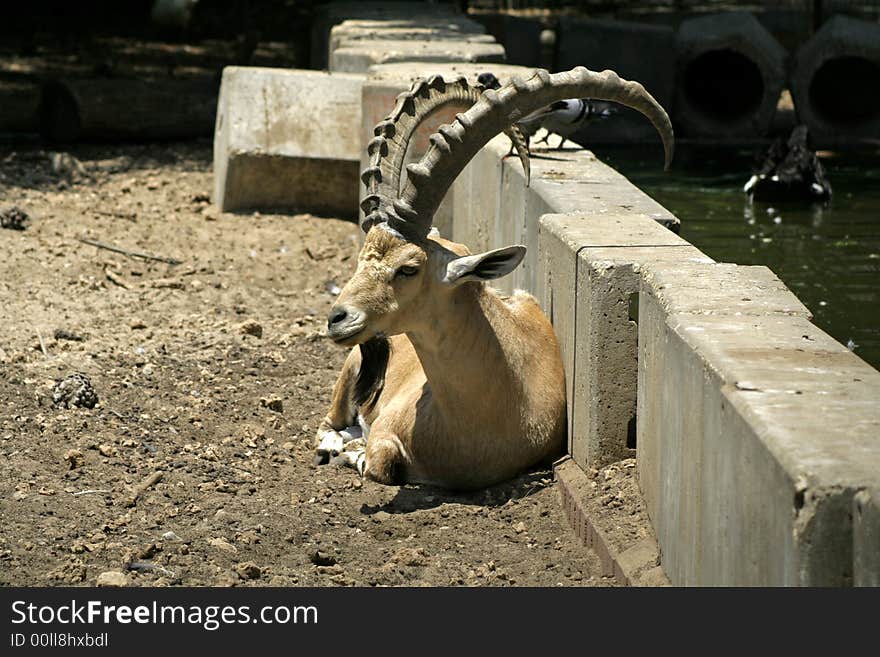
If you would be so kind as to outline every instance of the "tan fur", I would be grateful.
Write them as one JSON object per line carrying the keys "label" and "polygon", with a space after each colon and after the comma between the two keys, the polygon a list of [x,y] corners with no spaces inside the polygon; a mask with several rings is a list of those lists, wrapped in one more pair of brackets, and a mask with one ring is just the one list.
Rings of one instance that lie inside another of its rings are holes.
{"label": "tan fur", "polygon": [[[431,483],[452,489],[474,489],[509,479],[533,465],[558,455],[563,447],[565,427],[565,389],[562,364],[554,331],[533,297],[520,291],[506,298],[483,282],[465,282],[453,287],[442,282],[448,261],[469,253],[465,246],[435,237],[419,242],[405,241],[376,226],[368,233],[355,274],[340,294],[336,306],[359,310],[366,316],[364,330],[337,343],[352,347],[378,334],[390,335],[392,346],[382,395],[363,417],[371,427],[366,452],[366,475],[380,482],[402,481]],[[352,350],[335,386],[332,404],[317,433],[354,425],[357,411],[350,400],[361,359],[357,349]],[[417,276],[394,279],[394,272],[402,265],[420,267]]]}

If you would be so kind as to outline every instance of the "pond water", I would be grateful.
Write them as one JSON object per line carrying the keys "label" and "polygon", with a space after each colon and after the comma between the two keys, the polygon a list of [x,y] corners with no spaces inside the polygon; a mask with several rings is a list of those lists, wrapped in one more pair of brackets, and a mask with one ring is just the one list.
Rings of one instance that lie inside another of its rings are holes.
{"label": "pond water", "polygon": [[592,149],[599,158],[614,167],[681,219],[681,235],[715,260],[746,265],[765,265],[774,271],[814,314],[813,322],[873,366],[880,369],[880,309],[878,289],[880,269],[880,156],[843,154],[822,159],[833,190],[833,198],[826,206],[800,203],[751,203],[741,189],[750,175],[755,153],[751,149],[735,150],[679,149],[671,171],[663,173],[658,152],[638,153],[633,149],[596,146]]}

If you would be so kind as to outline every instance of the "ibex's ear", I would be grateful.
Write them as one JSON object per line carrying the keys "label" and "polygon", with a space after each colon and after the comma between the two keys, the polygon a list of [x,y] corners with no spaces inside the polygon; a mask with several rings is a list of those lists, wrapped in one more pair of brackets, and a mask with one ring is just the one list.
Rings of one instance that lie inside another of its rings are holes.
{"label": "ibex's ear", "polygon": [[501,248],[479,254],[459,257],[449,262],[446,268],[446,274],[442,282],[453,285],[468,281],[485,281],[499,278],[511,272],[520,264],[526,253],[526,246],[516,245]]}

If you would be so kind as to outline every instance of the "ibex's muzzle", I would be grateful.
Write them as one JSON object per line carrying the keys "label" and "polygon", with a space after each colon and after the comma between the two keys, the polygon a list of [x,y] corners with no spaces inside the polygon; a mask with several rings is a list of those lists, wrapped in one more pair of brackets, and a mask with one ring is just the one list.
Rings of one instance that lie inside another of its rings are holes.
{"label": "ibex's muzzle", "polygon": [[335,341],[339,342],[353,337],[363,330],[365,323],[364,318],[362,313],[350,307],[337,305],[332,307],[328,316],[328,323],[327,325],[329,337]]}

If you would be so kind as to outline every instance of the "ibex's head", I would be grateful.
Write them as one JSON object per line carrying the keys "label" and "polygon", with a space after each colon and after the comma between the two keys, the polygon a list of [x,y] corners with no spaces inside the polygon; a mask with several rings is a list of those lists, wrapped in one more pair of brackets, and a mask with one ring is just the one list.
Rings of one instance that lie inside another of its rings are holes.
{"label": "ibex's head", "polygon": [[421,240],[407,239],[384,228],[380,224],[372,227],[367,236],[359,258],[357,270],[340,294],[329,316],[328,333],[338,344],[350,346],[361,343],[378,335],[393,335],[417,329],[420,323],[433,321],[445,295],[466,282],[491,280],[507,274],[519,264],[525,254],[525,247],[513,246],[477,255],[469,255],[466,248],[432,234]]}
{"label": "ibex's head", "polygon": [[[503,130],[525,116],[560,99],[586,97],[619,102],[643,113],[655,125],[663,140],[667,167],[672,156],[673,134],[666,111],[637,83],[622,80],[612,71],[596,73],[580,67],[571,71],[552,75],[540,69],[528,80],[514,79],[496,91],[470,86],[464,78],[448,83],[438,76],[416,82],[409,92],[401,95],[393,112],[375,128],[375,136],[368,146],[371,162],[362,177],[369,190],[362,204],[365,216],[362,227],[367,233],[354,276],[344,287],[328,318],[328,333],[338,344],[359,345],[378,335],[392,335],[412,330],[419,322],[436,316],[445,296],[465,283],[487,281],[507,274],[519,264],[526,253],[524,246],[513,246],[471,256],[465,247],[442,239],[430,232],[433,215],[455,178],[481,147]],[[453,104],[469,109],[430,137],[431,146],[420,162],[408,165],[405,183],[401,177],[407,146],[418,125],[436,109]]]}

